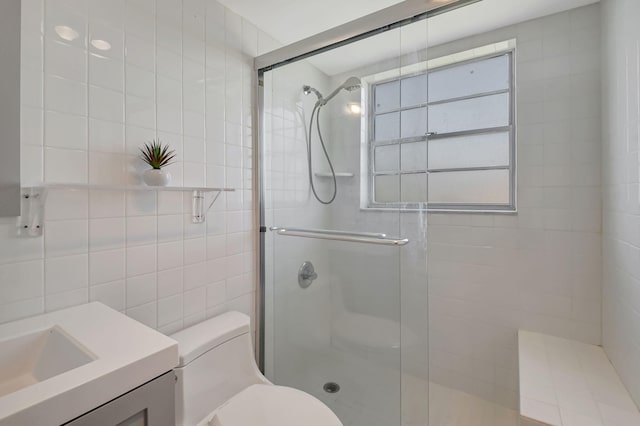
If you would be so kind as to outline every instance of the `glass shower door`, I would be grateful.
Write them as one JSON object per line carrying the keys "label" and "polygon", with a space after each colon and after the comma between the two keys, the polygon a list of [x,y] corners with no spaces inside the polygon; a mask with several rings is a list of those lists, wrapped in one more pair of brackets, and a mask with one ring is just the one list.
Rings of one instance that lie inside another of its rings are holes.
{"label": "glass shower door", "polygon": [[420,143],[426,143],[426,115],[422,104],[427,101],[419,77],[425,65],[426,20],[269,70],[263,74],[263,107],[262,188],[264,211],[265,316],[264,365],[266,376],[275,383],[304,390],[326,403],[347,426],[428,425],[427,291],[425,233],[426,167],[419,164]]}

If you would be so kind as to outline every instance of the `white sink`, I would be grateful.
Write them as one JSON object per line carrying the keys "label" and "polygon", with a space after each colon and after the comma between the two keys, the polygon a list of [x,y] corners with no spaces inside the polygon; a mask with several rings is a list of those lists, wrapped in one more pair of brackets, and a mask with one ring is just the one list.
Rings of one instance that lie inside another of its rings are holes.
{"label": "white sink", "polygon": [[96,357],[77,343],[59,326],[54,326],[46,329],[6,339],[0,341],[0,397],[74,369],[93,361]]}
{"label": "white sink", "polygon": [[22,426],[26,425],[53,426],[64,424],[102,405],[173,369],[178,363],[177,342],[122,314],[97,302],[93,302],[8,323],[0,324],[0,426]]}

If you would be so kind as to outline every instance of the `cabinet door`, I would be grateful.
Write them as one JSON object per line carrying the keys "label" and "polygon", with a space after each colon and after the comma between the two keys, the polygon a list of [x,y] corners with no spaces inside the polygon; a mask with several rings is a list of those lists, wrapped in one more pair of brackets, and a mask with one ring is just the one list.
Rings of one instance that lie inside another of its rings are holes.
{"label": "cabinet door", "polygon": [[20,51],[21,29],[21,0],[0,0],[0,153],[0,217],[20,216],[20,66],[21,56]]}
{"label": "cabinet door", "polygon": [[70,426],[175,426],[175,399],[174,394],[175,374],[171,371],[109,402],[66,424]]}

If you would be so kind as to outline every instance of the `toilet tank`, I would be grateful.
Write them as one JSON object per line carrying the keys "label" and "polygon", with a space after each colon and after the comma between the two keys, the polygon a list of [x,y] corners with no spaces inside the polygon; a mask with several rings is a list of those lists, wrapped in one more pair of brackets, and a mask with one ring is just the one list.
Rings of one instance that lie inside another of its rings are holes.
{"label": "toilet tank", "polygon": [[176,377],[176,426],[193,426],[234,395],[252,384],[269,383],[256,366],[251,338],[249,317],[239,312],[228,312],[183,330],[171,336],[179,343],[180,361],[179,366],[175,369]]}

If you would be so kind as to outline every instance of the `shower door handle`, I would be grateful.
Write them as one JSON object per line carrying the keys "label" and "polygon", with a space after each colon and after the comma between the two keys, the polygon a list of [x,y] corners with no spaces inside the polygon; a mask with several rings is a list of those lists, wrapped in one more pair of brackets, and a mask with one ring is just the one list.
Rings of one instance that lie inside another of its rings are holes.
{"label": "shower door handle", "polygon": [[318,239],[360,243],[381,245],[394,246],[403,246],[409,243],[409,239],[393,238],[388,238],[386,234],[378,233],[363,233],[327,230],[274,227],[268,228],[279,235]]}

